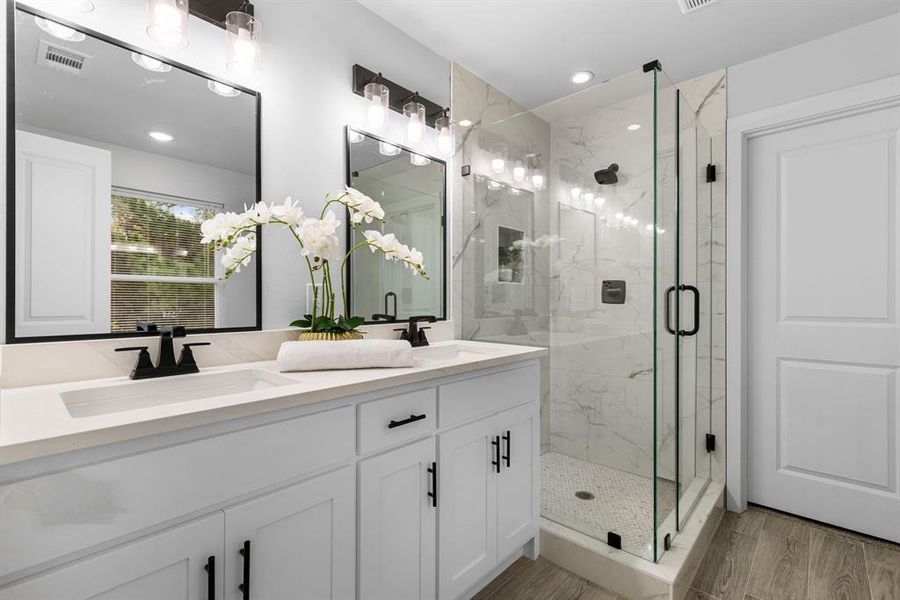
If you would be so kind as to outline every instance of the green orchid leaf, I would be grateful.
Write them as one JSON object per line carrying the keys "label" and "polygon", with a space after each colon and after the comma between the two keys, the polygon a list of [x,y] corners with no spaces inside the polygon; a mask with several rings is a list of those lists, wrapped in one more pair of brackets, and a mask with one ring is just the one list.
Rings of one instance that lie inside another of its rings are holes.
{"label": "green orchid leaf", "polygon": [[309,328],[312,322],[308,319],[298,319],[290,322],[290,327]]}
{"label": "green orchid leaf", "polygon": [[345,322],[350,330],[353,330],[360,326],[365,322],[365,318],[360,316],[353,316],[346,320]]}

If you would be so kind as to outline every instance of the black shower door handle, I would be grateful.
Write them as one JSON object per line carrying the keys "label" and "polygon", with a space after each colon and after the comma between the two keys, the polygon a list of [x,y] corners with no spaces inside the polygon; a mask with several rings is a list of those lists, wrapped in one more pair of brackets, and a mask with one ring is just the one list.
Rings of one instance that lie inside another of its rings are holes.
{"label": "black shower door handle", "polygon": [[684,284],[679,286],[679,289],[683,291],[688,291],[692,293],[694,302],[693,311],[693,327],[689,330],[682,330],[678,333],[682,336],[692,336],[698,333],[700,325],[700,292],[695,286]]}
{"label": "black shower door handle", "polygon": [[665,314],[664,321],[666,330],[672,335],[677,335],[676,330],[671,325],[671,315],[672,311],[671,306],[672,293],[676,291],[676,286],[670,286],[665,293]]}

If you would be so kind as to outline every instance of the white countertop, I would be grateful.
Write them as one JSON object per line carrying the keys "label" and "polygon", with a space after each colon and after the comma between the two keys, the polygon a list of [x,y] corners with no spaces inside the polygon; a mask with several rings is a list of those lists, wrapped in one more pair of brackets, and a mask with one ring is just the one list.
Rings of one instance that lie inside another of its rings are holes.
{"label": "white countertop", "polygon": [[214,373],[254,369],[268,372],[297,381],[292,384],[210,398],[184,401],[93,416],[72,417],[60,396],[63,392],[120,385],[131,380],[123,377],[16,388],[2,391],[0,398],[0,465],[6,464],[193,427],[395,387],[541,357],[548,352],[543,348],[454,340],[434,343],[431,348],[458,346],[468,350],[455,357],[423,359],[415,358],[416,366],[408,368],[344,370],[280,373],[274,361],[256,362],[202,369],[200,374],[177,376],[187,378]]}

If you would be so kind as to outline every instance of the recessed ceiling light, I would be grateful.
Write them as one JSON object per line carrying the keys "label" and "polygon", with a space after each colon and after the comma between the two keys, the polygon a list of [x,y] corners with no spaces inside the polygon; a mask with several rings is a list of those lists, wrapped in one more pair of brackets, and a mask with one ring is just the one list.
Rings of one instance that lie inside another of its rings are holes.
{"label": "recessed ceiling light", "polygon": [[591,80],[595,75],[590,71],[584,70],[582,71],[578,71],[572,75],[572,82],[577,84],[581,84]]}
{"label": "recessed ceiling light", "polygon": [[149,131],[148,135],[155,140],[161,142],[169,142],[174,139],[172,135],[163,132],[155,131]]}
{"label": "recessed ceiling light", "polygon": [[641,129],[641,125],[636,123],[635,124],[631,124],[627,126],[627,130],[631,131],[635,131]]}
{"label": "recessed ceiling light", "polygon": [[238,96],[242,93],[233,87],[214,80],[208,80],[208,88],[216,94],[225,97],[234,97]]}
{"label": "recessed ceiling light", "polygon": [[86,37],[85,34],[74,29],[51,20],[36,16],[34,16],[35,22],[38,27],[45,32],[55,37],[66,41],[77,42],[83,41]]}
{"label": "recessed ceiling light", "polygon": [[463,119],[458,122],[459,126],[465,127],[469,127],[472,125],[472,121],[468,119]]}
{"label": "recessed ceiling light", "polygon": [[131,56],[134,63],[149,71],[163,73],[171,71],[172,66],[155,58],[136,52],[132,52]]}

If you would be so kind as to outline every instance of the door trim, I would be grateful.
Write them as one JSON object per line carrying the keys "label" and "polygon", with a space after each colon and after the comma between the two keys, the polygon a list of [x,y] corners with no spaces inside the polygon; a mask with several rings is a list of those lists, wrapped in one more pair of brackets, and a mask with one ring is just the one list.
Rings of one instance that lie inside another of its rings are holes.
{"label": "door trim", "polygon": [[747,178],[749,174],[746,163],[749,139],[800,126],[837,119],[885,107],[900,105],[900,75],[898,75],[750,113],[728,120],[727,132],[726,235],[727,242],[726,275],[726,499],[727,509],[740,512],[746,509],[748,496],[748,412],[747,371],[749,359],[747,262],[749,258],[748,237]]}

